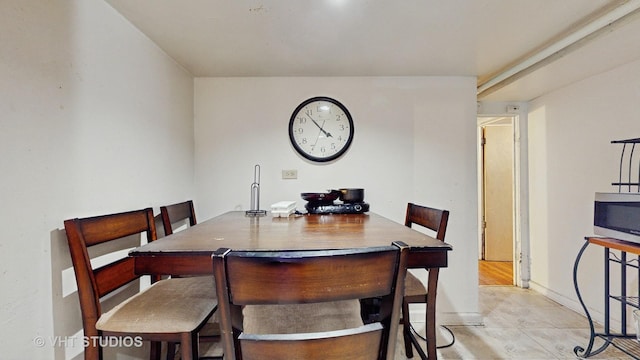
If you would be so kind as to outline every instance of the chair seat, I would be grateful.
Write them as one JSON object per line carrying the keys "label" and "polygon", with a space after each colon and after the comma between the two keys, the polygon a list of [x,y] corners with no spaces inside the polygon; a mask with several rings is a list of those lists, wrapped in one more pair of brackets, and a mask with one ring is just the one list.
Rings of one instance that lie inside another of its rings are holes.
{"label": "chair seat", "polygon": [[214,280],[210,277],[193,277],[189,278],[173,278],[156,282],[151,286],[121,303],[101,316],[96,323],[96,329],[109,332],[138,333],[179,333],[190,332],[197,328],[213,311],[217,305]]}
{"label": "chair seat", "polygon": [[405,297],[416,296],[423,296],[427,294],[427,290],[423,283],[414,275],[410,272],[407,272],[405,279]]}
{"label": "chair seat", "polygon": [[360,313],[360,304],[358,300],[346,300],[322,303],[304,304],[270,305],[248,305],[243,309],[244,321],[244,332],[251,334],[279,334],[321,332],[354,328],[364,325]]}

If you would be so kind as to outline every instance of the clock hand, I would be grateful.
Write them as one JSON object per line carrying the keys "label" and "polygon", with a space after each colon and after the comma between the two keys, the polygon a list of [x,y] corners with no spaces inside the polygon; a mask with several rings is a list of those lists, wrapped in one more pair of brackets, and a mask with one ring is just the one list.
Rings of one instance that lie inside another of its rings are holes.
{"label": "clock hand", "polygon": [[[320,130],[321,132],[325,134],[326,137],[332,137],[332,135],[324,130],[322,125],[321,127],[309,114],[306,114],[312,121]],[[323,124],[324,126],[324,121]]]}
{"label": "clock hand", "polygon": [[319,132],[315,142],[313,146],[314,151],[315,149],[315,148],[319,139],[320,135],[320,132]]}
{"label": "clock hand", "polygon": [[[320,131],[319,131],[315,142],[313,146],[314,151],[315,149],[315,148],[317,144],[318,140],[319,142],[320,134],[321,134],[323,130],[322,128],[318,126],[320,129]],[[314,122],[312,118],[312,120],[315,124],[315,120]],[[318,125],[317,122],[316,125]]]}
{"label": "clock hand", "polygon": [[320,130],[324,133],[327,138],[332,137],[332,135],[328,132],[323,129],[324,125],[326,121],[327,120],[324,120],[322,126],[321,125]]}

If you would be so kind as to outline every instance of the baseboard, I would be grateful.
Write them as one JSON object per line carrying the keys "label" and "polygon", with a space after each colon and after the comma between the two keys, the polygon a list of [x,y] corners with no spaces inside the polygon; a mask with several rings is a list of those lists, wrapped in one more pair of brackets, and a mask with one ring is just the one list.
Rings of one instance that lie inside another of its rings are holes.
{"label": "baseboard", "polygon": [[[438,325],[465,326],[484,326],[483,316],[479,313],[442,312],[437,312],[436,317],[436,322]],[[426,311],[417,310],[417,311],[411,310],[411,323],[424,323],[426,318]]]}
{"label": "baseboard", "polygon": [[449,325],[456,326],[454,325],[475,326],[484,326],[484,317],[479,313],[452,313],[438,313],[436,321],[438,325]]}
{"label": "baseboard", "polygon": [[[534,281],[529,281],[529,289],[530,289],[554,301],[559,304],[580,314],[586,317],[584,310],[580,302],[573,298],[569,298],[546,287]],[[589,307],[587,308],[593,321],[600,324],[604,324],[604,313],[600,310]],[[619,328],[620,324],[620,320],[610,319],[612,328],[614,326]]]}

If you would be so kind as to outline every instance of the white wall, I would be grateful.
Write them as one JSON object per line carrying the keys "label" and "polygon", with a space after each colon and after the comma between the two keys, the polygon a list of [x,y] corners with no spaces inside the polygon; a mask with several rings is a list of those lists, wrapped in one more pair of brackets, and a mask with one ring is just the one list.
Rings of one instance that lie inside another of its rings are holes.
{"label": "white wall", "polygon": [[[250,189],[255,164],[261,165],[261,208],[268,210],[270,204],[283,200],[297,200],[299,209],[303,209],[304,203],[299,194],[303,192],[320,192],[339,187],[361,187],[365,189],[365,200],[370,203],[372,211],[402,223],[407,202],[411,201],[451,210],[446,242],[453,245],[448,269],[442,271],[438,299],[441,322],[476,321],[478,309],[477,292],[477,219],[475,79],[470,77],[393,77],[373,78],[347,77],[343,78],[196,78],[195,83],[195,156],[196,186],[199,216],[203,220],[230,210],[247,210],[250,205]],[[345,156],[330,164],[313,164],[298,156],[289,143],[288,125],[291,114],[298,104],[312,96],[330,96],[342,102],[352,114],[355,126],[355,139]],[[297,180],[281,180],[282,169],[297,169]]]}
{"label": "white wall", "polygon": [[[540,97],[529,105],[529,121],[530,211],[531,273],[532,287],[581,312],[573,286],[572,275],[574,260],[586,236],[593,235],[593,201],[595,192],[618,192],[610,183],[617,181],[621,145],[611,144],[612,140],[640,137],[640,61],[636,61]],[[586,252],[579,268],[579,281],[585,302],[594,312],[595,319],[602,322],[603,300],[603,249],[592,245]],[[613,287],[618,286],[619,280],[613,280]],[[636,283],[631,289],[637,289]],[[620,318],[616,309],[616,318]]]}
{"label": "white wall", "polygon": [[[79,0],[41,1],[4,0],[0,4],[0,181],[0,221],[2,228],[0,239],[0,277],[2,292],[0,299],[0,346],[3,359],[61,359],[72,350],[50,344],[54,336],[72,336],[81,328],[77,295],[62,288],[70,283],[75,286],[73,277],[68,278],[70,262],[64,232],[60,230],[65,219],[141,208],[184,200],[193,196],[193,80],[190,76],[104,2]],[[42,336],[47,343],[39,348],[34,342],[36,336]]]}

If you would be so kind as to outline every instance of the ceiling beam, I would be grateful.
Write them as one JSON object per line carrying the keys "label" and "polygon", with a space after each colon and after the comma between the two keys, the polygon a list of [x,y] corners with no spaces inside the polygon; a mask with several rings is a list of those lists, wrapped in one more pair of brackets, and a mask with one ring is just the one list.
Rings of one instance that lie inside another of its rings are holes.
{"label": "ceiling beam", "polygon": [[576,30],[571,30],[565,35],[553,40],[547,45],[508,66],[494,75],[490,76],[485,80],[479,80],[477,91],[477,98],[480,99],[547,65],[587,44],[593,40],[640,16],[640,0],[631,0],[612,9],[607,9],[606,13],[591,20]]}

